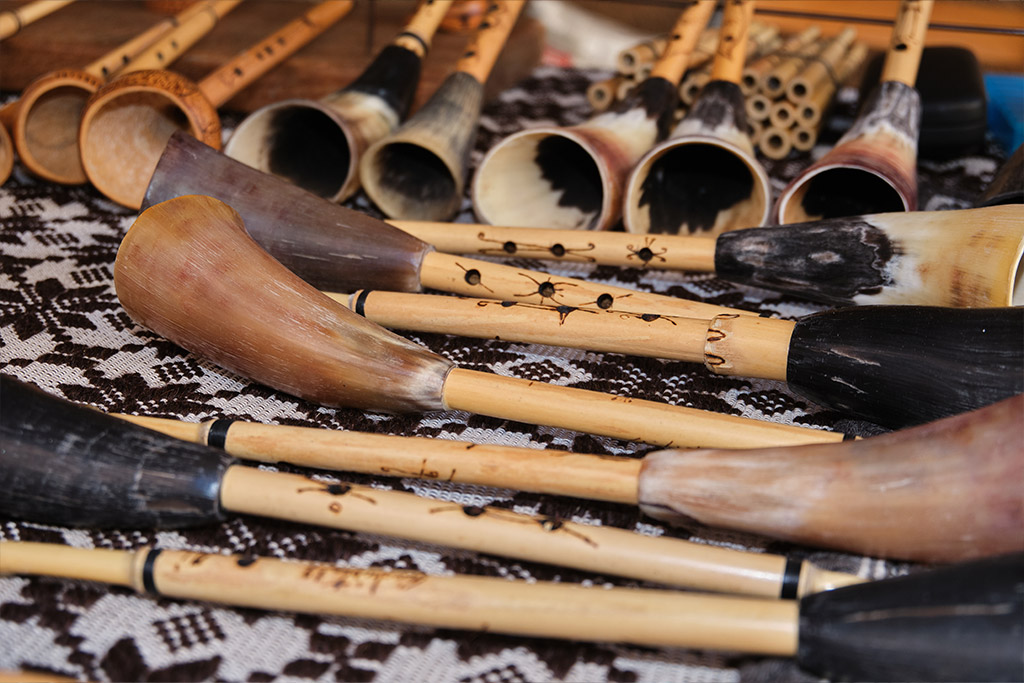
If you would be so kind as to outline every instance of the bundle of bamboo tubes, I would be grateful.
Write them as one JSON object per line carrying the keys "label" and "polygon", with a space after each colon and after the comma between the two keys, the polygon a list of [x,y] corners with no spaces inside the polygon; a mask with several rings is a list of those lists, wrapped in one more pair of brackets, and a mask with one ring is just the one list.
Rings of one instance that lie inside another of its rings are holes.
{"label": "bundle of bamboo tubes", "polygon": [[[761,23],[752,25],[747,62],[740,86],[745,96],[748,130],[752,141],[766,157],[782,159],[792,150],[807,151],[813,147],[822,128],[825,113],[831,105],[841,85],[855,73],[866,59],[868,50],[866,43],[856,42],[856,30],[848,26],[832,38],[822,38],[820,27],[813,25],[794,35],[782,37],[774,27]],[[625,97],[631,89],[645,78],[666,44],[665,38],[654,38],[624,50],[618,56],[616,73],[610,78],[593,83],[587,90],[588,100],[596,111],[604,111]],[[709,77],[710,62],[716,48],[718,34],[716,29],[707,29],[701,38],[680,86],[680,103],[676,113],[677,121],[682,118]]]}

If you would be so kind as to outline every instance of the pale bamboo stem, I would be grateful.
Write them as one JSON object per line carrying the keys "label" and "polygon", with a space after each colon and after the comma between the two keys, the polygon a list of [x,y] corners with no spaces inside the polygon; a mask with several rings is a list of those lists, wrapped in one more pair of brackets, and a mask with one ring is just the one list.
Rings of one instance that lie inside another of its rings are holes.
{"label": "pale bamboo stem", "polygon": [[532,424],[539,424],[662,446],[695,447],[753,448],[769,445],[791,445],[842,441],[845,435],[818,430],[754,420],[682,407],[522,379],[505,377],[454,367],[447,376],[443,390],[443,399],[448,409],[461,410]]}
{"label": "pale bamboo stem", "polygon": [[929,21],[935,0],[903,0],[895,22],[889,48],[880,78],[881,82],[898,81],[914,88]]}
{"label": "pale bamboo stem", "polygon": [[60,9],[74,1],[75,0],[37,0],[11,10],[0,12],[0,40],[13,36],[25,26],[46,16]]}
{"label": "pale bamboo stem", "polygon": [[[141,590],[143,567],[151,556],[153,583],[158,595],[262,609],[382,619],[447,628],[457,628],[521,635],[632,643],[640,645],[732,650],[773,655],[794,655],[797,646],[798,606],[794,601],[695,595],[665,590],[611,589],[544,582],[533,583],[475,576],[429,576],[418,572],[340,568],[324,564],[167,550],[148,552],[112,551],[133,559],[137,574],[133,583]],[[64,576],[68,566],[52,563],[28,571],[7,562],[7,572]],[[41,545],[6,541],[2,543],[3,552],[15,544],[36,546],[32,552],[42,552]]]}
{"label": "pale bamboo stem", "polygon": [[765,126],[763,122],[754,120],[747,119],[747,133],[750,140],[751,144],[757,146],[759,142]]}
{"label": "pale bamboo stem", "polygon": [[[284,462],[307,467],[348,471],[381,476],[402,477],[447,481],[637,505],[637,480],[641,461],[633,458],[580,454],[554,450],[510,447],[437,439],[429,439],[232,421],[222,444],[225,451],[236,457],[270,463]],[[116,415],[123,419],[183,440],[208,445],[208,433],[213,422],[193,423],[167,419],[127,415]]]}
{"label": "pale bamboo stem", "polygon": [[436,295],[414,294],[366,290],[335,299],[351,307],[371,321],[388,328],[550,345],[699,363],[704,361],[703,349],[707,326],[706,320],[614,311],[588,310]]}
{"label": "pale bamboo stem", "polygon": [[226,471],[221,488],[221,503],[226,510],[328,527],[389,536],[595,572],[613,574],[662,584],[728,592],[778,597],[786,560],[780,556],[720,549],[666,537],[648,536],[619,528],[581,524],[547,517],[536,517],[498,508],[465,507],[456,503],[419,497],[413,494],[348,484],[331,484],[301,476],[235,466]]}
{"label": "pale bamboo stem", "polygon": [[796,323],[789,321],[745,316],[723,315],[713,319],[708,327],[704,354],[706,366],[716,374],[764,378],[786,381],[790,342]]}
{"label": "pale bamboo stem", "polygon": [[824,45],[819,40],[807,44],[799,50],[797,54],[784,60],[766,72],[761,83],[761,91],[770,98],[777,98],[783,94],[790,80],[797,75],[807,61],[819,54]]}
{"label": "pale bamboo stem", "polygon": [[792,148],[792,141],[788,131],[775,126],[768,126],[762,132],[759,142],[759,148],[762,154],[770,158],[779,160],[784,158],[788,155]]}
{"label": "pale bamboo stem", "polygon": [[441,252],[457,254],[476,254],[486,256],[506,256],[657,269],[714,272],[715,237],[660,235],[635,235],[627,233],[609,232],[596,233],[576,230],[556,230],[544,228],[522,228],[494,226],[483,224],[459,224],[434,222],[389,220],[389,223],[432,245]]}
{"label": "pale bamboo stem", "polygon": [[810,151],[814,146],[817,140],[817,127],[798,124],[791,131],[791,140],[793,149],[800,151]]}
{"label": "pale bamboo stem", "polygon": [[856,31],[852,28],[846,28],[825,45],[817,59],[806,64],[801,72],[786,85],[786,96],[793,102],[799,103],[807,100],[812,97],[813,93],[827,86],[835,87],[838,81],[837,68],[846,55],[856,36]]}
{"label": "pale bamboo stem", "polygon": [[0,546],[0,575],[18,574],[47,575],[57,575],[69,579],[94,581],[130,587],[135,587],[134,576],[134,557],[132,553],[103,549],[84,549],[45,543],[1,541]]}
{"label": "pale bamboo stem", "polygon": [[703,88],[711,79],[710,68],[703,68],[696,71],[692,71],[686,75],[679,87],[679,95],[680,99],[684,105],[689,106],[693,105]]}
{"label": "pale bamboo stem", "polygon": [[650,77],[660,77],[674,84],[679,82],[688,65],[691,55],[695,49],[702,32],[710,19],[716,4],[716,0],[699,0],[683,12],[672,29],[668,43],[651,72]]}
{"label": "pale bamboo stem", "polygon": [[587,100],[595,111],[600,112],[607,110],[616,100],[617,90],[619,85],[624,79],[620,76],[613,76],[613,77],[592,83],[587,90]]}
{"label": "pale bamboo stem", "polygon": [[455,71],[465,73],[473,77],[480,83],[485,83],[495,63],[522,11],[526,0],[495,0],[485,15],[481,27],[474,35],[461,58],[456,64]]}
{"label": "pale bamboo stem", "polygon": [[746,57],[751,22],[755,3],[751,0],[726,0],[721,31],[717,49],[711,72],[711,79],[739,83],[741,78]]}
{"label": "pale bamboo stem", "polygon": [[668,38],[657,38],[636,45],[621,51],[617,58],[617,70],[624,75],[632,75],[640,65],[653,63],[660,56],[668,42]]}
{"label": "pale bamboo stem", "polygon": [[214,0],[187,21],[180,23],[178,27],[151,45],[147,49],[135,56],[130,64],[121,69],[121,74],[137,71],[164,69],[213,29],[219,20],[235,8],[242,0]]}
{"label": "pale bamboo stem", "polygon": [[746,99],[745,108],[748,118],[760,122],[767,121],[770,115],[772,105],[772,101],[765,95],[760,93],[756,93]]}
{"label": "pale bamboo stem", "polygon": [[353,5],[352,0],[327,0],[318,4],[298,18],[292,21],[260,42],[218,68],[199,83],[199,89],[214,108],[218,108],[246,87],[292,55],[350,12]]}
{"label": "pale bamboo stem", "polygon": [[770,111],[768,119],[770,125],[782,129],[790,128],[794,123],[796,119],[796,110],[793,104],[784,100],[780,100],[773,104]]}
{"label": "pale bamboo stem", "polygon": [[786,54],[796,53],[818,38],[820,34],[820,27],[813,25],[787,39],[775,53],[764,55],[745,67],[743,77],[741,81],[741,86],[745,95],[752,95],[758,90],[766,73],[786,59]]}
{"label": "pale bamboo stem", "polygon": [[638,84],[637,80],[633,77],[626,77],[621,79],[615,91],[616,99],[621,101],[625,99],[633,88]]}
{"label": "pale bamboo stem", "polygon": [[399,36],[392,41],[393,44],[406,49],[415,54],[422,59],[426,53],[426,46],[430,45],[437,30],[452,4],[453,0],[434,0],[430,2],[422,2],[413,17],[406,25]]}
{"label": "pale bamboo stem", "polygon": [[[200,14],[212,11],[210,2],[203,1],[192,4],[177,15],[163,20],[142,33],[84,67],[83,71],[106,80],[128,67],[132,60],[141,54],[156,42]],[[167,55],[167,59],[173,59],[173,55]]]}
{"label": "pale bamboo stem", "polygon": [[799,120],[806,125],[818,129],[823,120],[823,115],[831,103],[839,86],[846,82],[865,60],[868,53],[867,43],[856,43],[850,49],[836,68],[836,82],[827,81],[819,88],[812,92],[809,99],[802,102],[799,108]]}
{"label": "pale bamboo stem", "polygon": [[474,297],[541,304],[570,306],[687,317],[709,318],[722,313],[737,313],[737,310],[663,295],[653,294],[581,280],[516,268],[438,252],[428,252],[421,263],[420,280],[423,287]]}

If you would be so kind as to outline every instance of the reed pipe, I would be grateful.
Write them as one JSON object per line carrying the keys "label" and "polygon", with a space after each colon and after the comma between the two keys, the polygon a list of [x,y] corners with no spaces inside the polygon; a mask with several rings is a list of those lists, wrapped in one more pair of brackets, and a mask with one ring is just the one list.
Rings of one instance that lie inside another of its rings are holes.
{"label": "reed pipe", "polygon": [[35,0],[14,9],[0,12],[0,40],[13,36],[26,26],[64,7],[75,0]]}

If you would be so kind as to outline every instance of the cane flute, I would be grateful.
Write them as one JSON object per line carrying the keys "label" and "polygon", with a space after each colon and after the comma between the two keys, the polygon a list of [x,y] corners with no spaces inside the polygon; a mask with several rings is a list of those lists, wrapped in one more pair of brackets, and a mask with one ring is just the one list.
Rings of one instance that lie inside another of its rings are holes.
{"label": "cane flute", "polygon": [[788,293],[838,306],[893,304],[980,308],[1024,305],[1024,208],[1019,204],[981,208],[909,213],[901,212],[831,219],[725,233],[715,238],[695,236],[649,235],[641,237],[620,233],[585,234],[576,232],[463,224],[396,221],[392,224],[447,253],[539,259],[641,268],[712,272],[727,280]]}
{"label": "cane flute", "polygon": [[70,4],[73,0],[36,0],[13,9],[0,12],[0,40],[13,36],[26,26]]}
{"label": "cane flute", "polygon": [[670,39],[648,78],[641,82],[628,97],[607,112],[575,126],[530,128],[507,137],[489,150],[477,169],[472,188],[474,210],[482,222],[568,229],[607,230],[619,220],[624,182],[629,171],[646,150],[668,133],[678,101],[676,90],[704,28],[712,15],[715,4],[712,0],[699,0],[682,12],[670,34]]}
{"label": "cane flute", "polygon": [[1024,308],[958,309],[909,306],[859,307],[822,312],[793,321],[729,315],[718,316],[710,321],[655,315],[577,309],[445,296],[364,290],[336,298],[355,312],[386,328],[550,345],[700,363],[716,374],[786,381],[795,393],[817,404],[894,428],[917,424],[971,410],[1024,392]]}
{"label": "cane flute", "polygon": [[738,86],[745,60],[746,37],[754,2],[730,0],[726,4],[719,47],[712,69],[711,78],[694,106],[666,140],[647,152],[634,167],[626,182],[623,206],[623,221],[628,232],[648,234],[716,234],[724,231],[761,225],[767,220],[771,199],[767,175],[755,156],[746,129],[744,97]]}
{"label": "cane flute", "polygon": [[179,131],[169,141],[148,187],[145,206],[189,194],[213,195],[241,213],[249,234],[285,266],[316,287],[327,291],[350,292],[363,287],[403,291],[418,291],[429,288],[471,296],[606,309],[627,310],[709,318],[717,314],[741,312],[726,307],[548,274],[435,251],[431,246],[379,220],[329,202],[278,178],[258,171],[229,158]]}
{"label": "cane flute", "polygon": [[1018,680],[1024,671],[1019,655],[1024,609],[1020,580],[1024,559],[1021,555],[992,558],[815,594],[798,603],[726,596],[702,596],[662,590],[588,587],[544,582],[532,583],[477,576],[432,576],[407,570],[338,568],[332,565],[144,547],[135,551],[72,548],[55,544],[6,541],[0,545],[0,573],[33,574],[108,582],[157,596],[220,603],[253,608],[383,619],[440,627],[589,641],[625,642],[639,645],[714,649],[794,657],[802,668],[831,679],[884,681],[903,680]]}
{"label": "cane flute", "polygon": [[[669,523],[693,523],[685,516],[695,512],[702,521],[737,529],[860,553],[937,561],[1022,549],[1020,537],[1013,528],[1021,518],[1019,429],[1021,400],[1020,396],[968,414],[938,421],[902,436],[895,433],[863,440],[852,453],[848,445],[721,452],[660,451],[639,459],[467,444],[439,440],[244,423],[220,420],[199,424],[134,416],[120,417],[177,438],[217,446],[238,457],[376,474],[452,481],[634,505]],[[761,596],[787,596],[798,571],[807,573],[806,584],[794,586],[803,593],[831,589],[851,579],[805,566],[784,568],[780,557],[764,559]],[[711,589],[753,593],[755,587],[720,583],[729,571],[714,569],[717,583],[704,582]],[[998,448],[983,455],[972,446],[979,443]],[[952,488],[970,497],[945,496],[944,490]],[[971,535],[953,541],[951,530]],[[972,518],[980,501],[984,501],[978,518]],[[697,587],[699,572],[688,575]],[[736,479],[732,469],[748,471]]]}
{"label": "cane flute", "polygon": [[526,0],[495,0],[489,7],[484,19],[454,70],[419,111],[394,132],[373,144],[362,157],[359,169],[360,181],[369,198],[388,216],[439,220],[453,216],[462,202],[470,154],[474,143],[483,102],[483,86],[523,9]]}
{"label": "cane flute", "polygon": [[823,115],[834,99],[838,87],[849,80],[853,73],[859,69],[866,59],[868,52],[867,43],[857,43],[852,46],[847,54],[835,69],[835,80],[829,79],[816,90],[811,91],[809,98],[797,105],[799,123],[814,128],[815,137],[823,122]]}
{"label": "cane flute", "polygon": [[[9,483],[10,501],[2,506],[9,516],[67,526],[166,528],[215,524],[231,513],[243,513],[365,533],[371,533],[685,587],[787,599],[861,581],[856,577],[780,556],[715,548],[667,537],[648,536],[620,528],[582,524],[552,517],[522,514],[498,508],[452,504],[411,494],[246,467],[217,451],[149,431],[150,424],[179,429],[187,425],[171,420],[126,418],[134,424],[50,396],[5,379],[4,395],[29,407],[5,417],[1,479]],[[446,460],[478,471],[487,452],[468,452],[475,444],[459,443],[432,445],[430,439],[357,434],[348,449],[358,451],[360,440],[391,449],[412,448],[417,467],[431,450],[451,454]],[[267,432],[276,440],[273,426],[220,424],[205,436],[223,434],[225,451],[236,445],[235,433]],[[294,464],[319,463],[335,470],[344,467],[336,448],[320,448],[322,457],[310,452],[284,457]],[[621,457],[596,473],[631,474],[634,503],[639,462]],[[336,442],[348,433],[308,429],[299,437],[306,441]],[[163,512],[177,500],[192,511],[185,521]],[[604,465],[600,457],[569,454],[586,468],[588,458]],[[143,482],[160,478],[175,482],[157,489]],[[131,501],[132,509],[112,505],[105,497]],[[555,457],[542,452],[531,455],[540,462]],[[65,449],[57,445],[59,438],[78,444]],[[373,467],[385,471],[386,454]],[[528,457],[509,449],[520,462]],[[559,463],[551,469],[571,470]]]}
{"label": "cane flute", "polygon": [[867,213],[902,211],[915,211],[917,206],[916,160],[921,111],[920,98],[914,85],[934,0],[902,0],[895,24],[880,83],[868,98],[853,125],[830,151],[802,172],[783,190],[773,210],[774,221],[780,224]]}
{"label": "cane flute", "polygon": [[68,68],[51,72],[36,79],[26,87],[17,101],[9,105],[10,112],[0,113],[3,118],[7,118],[17,152],[26,168],[35,175],[47,181],[70,185],[86,183],[87,179],[80,160],[78,132],[86,101],[110,78],[135,69],[146,68],[158,54],[160,64],[169,65],[210,31],[241,0],[217,0],[193,4],[174,17],[162,21],[81,69]]}
{"label": "cane flute", "polygon": [[834,88],[839,82],[834,73],[838,66],[851,48],[856,38],[856,31],[850,27],[842,31],[824,46],[817,58],[808,62],[799,73],[786,84],[786,98],[795,103],[799,103],[808,99],[813,93],[831,83]]}
{"label": "cane flute", "polygon": [[[841,441],[844,434],[764,422],[466,370],[364,319],[317,291],[262,250],[246,233],[238,213],[211,197],[190,196],[164,202],[143,212],[120,246],[115,266],[115,285],[119,298],[133,320],[215,363],[277,389],[323,404],[393,412],[463,409],[482,414],[664,445],[716,444],[725,447]],[[231,299],[232,313],[214,312]]]}
{"label": "cane flute", "polygon": [[352,8],[352,0],[325,0],[217,69],[197,85],[171,71],[146,69],[123,75],[105,85],[90,98],[83,113],[79,135],[82,165],[88,178],[98,190],[113,201],[132,208],[139,208],[148,182],[167,140],[174,131],[184,128],[206,144],[220,149],[221,131],[217,108],[241,90],[282,62],[347,14]]}
{"label": "cane flute", "polygon": [[432,0],[422,3],[407,25],[352,84],[320,100],[291,99],[268,105],[248,115],[237,127],[225,146],[225,154],[262,171],[278,175],[322,197],[338,202],[345,200],[359,188],[358,167],[360,157],[370,145],[394,131],[408,115],[419,80],[421,65],[436,30],[452,4],[452,0]]}
{"label": "cane flute", "polygon": [[787,85],[792,78],[799,74],[805,64],[818,56],[825,47],[825,43],[816,36],[815,39],[806,42],[791,54],[774,64],[761,75],[760,86],[760,92],[772,100],[783,96]]}

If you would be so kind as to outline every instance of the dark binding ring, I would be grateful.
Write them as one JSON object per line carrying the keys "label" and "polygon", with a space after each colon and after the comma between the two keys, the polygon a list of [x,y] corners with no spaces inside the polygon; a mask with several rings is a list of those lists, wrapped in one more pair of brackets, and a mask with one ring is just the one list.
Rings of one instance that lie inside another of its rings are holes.
{"label": "dark binding ring", "polygon": [[147,554],[142,571],[142,583],[146,592],[155,595],[159,595],[155,582],[153,573],[156,559],[162,551],[161,549],[150,549]]}
{"label": "dark binding ring", "polygon": [[216,448],[226,450],[226,439],[228,431],[234,421],[226,418],[221,418],[214,421],[209,428],[206,439],[206,445]]}
{"label": "dark binding ring", "polygon": [[429,51],[429,45],[425,42],[423,38],[416,34],[408,31],[403,31],[395,38],[407,37],[411,38],[420,44],[423,49],[424,55]]}
{"label": "dark binding ring", "polygon": [[365,305],[366,299],[372,290],[368,289],[364,289],[359,291],[358,295],[353,303],[352,310],[360,316],[366,317],[365,310]]}
{"label": "dark binding ring", "polygon": [[798,596],[799,579],[803,565],[802,561],[791,558],[787,558],[782,577],[782,581],[780,591],[780,599],[789,600],[795,600]]}

